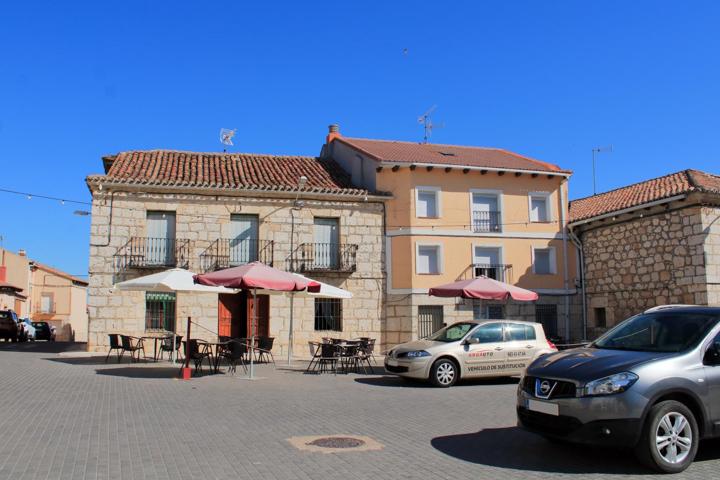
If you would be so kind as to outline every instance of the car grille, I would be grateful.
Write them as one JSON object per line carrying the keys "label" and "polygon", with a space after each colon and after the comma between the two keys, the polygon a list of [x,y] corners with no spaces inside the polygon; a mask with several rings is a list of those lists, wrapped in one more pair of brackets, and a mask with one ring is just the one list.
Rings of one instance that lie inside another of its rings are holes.
{"label": "car grille", "polygon": [[[576,385],[570,382],[548,379],[548,381],[557,383],[548,399],[565,398],[571,398],[576,397]],[[525,376],[523,380],[523,390],[534,397],[536,397],[535,386],[538,377],[529,376]]]}
{"label": "car grille", "polygon": [[582,424],[577,418],[565,416],[556,416],[532,411],[518,406],[517,411],[518,417],[524,426],[529,429],[550,434],[565,436],[569,434],[582,426]]}
{"label": "car grille", "polygon": [[385,368],[386,370],[392,373],[404,373],[408,372],[408,367],[404,366],[391,366],[387,364],[386,363]]}

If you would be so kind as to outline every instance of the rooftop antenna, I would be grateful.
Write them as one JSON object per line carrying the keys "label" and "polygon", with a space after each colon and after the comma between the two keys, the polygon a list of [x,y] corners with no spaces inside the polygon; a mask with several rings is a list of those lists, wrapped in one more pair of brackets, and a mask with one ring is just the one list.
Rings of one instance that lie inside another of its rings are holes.
{"label": "rooftop antenna", "polygon": [[443,128],[444,124],[437,125],[433,123],[431,119],[431,115],[438,105],[434,105],[418,118],[418,123],[424,125],[424,139],[423,143],[428,143],[428,140],[434,128]]}
{"label": "rooftop antenna", "polygon": [[[237,131],[237,129],[231,129],[221,128],[220,133],[220,142],[225,146],[234,146],[232,139]],[[223,152],[227,152],[227,148],[223,148]]]}
{"label": "rooftop antenna", "polygon": [[593,195],[596,195],[596,154],[601,153],[608,152],[606,153],[612,153],[614,147],[611,145],[608,146],[600,147],[596,147],[592,149],[592,167],[593,189]]}

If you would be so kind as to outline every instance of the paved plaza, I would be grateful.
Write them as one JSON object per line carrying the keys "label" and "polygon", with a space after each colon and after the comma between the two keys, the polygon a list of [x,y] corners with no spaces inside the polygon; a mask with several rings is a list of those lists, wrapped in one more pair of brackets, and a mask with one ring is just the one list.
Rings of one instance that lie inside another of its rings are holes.
{"label": "paved plaza", "polygon": [[[174,380],[176,370],[165,364],[105,364],[103,357],[86,357],[66,345],[38,343],[21,345],[0,343],[0,479],[177,479],[182,478],[239,479],[388,479],[417,478],[438,479],[487,478],[601,478],[626,476],[649,477],[628,452],[555,445],[515,428],[514,403],[516,380],[478,381],[445,390],[410,383],[378,373],[371,375],[307,375],[298,370],[262,365],[257,370],[261,380],[245,381],[240,369],[236,377],[224,375],[206,376],[188,381]],[[381,445],[381,449],[327,453],[296,448],[289,438],[321,435],[364,436]],[[720,441],[702,444],[697,462],[679,478],[716,478],[720,467]]]}

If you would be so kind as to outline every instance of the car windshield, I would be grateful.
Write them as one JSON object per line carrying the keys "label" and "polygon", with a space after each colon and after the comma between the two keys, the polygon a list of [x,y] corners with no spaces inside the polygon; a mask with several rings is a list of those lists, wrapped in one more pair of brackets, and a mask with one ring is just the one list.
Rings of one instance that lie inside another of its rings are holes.
{"label": "car windshield", "polygon": [[44,322],[33,322],[33,326],[42,328],[46,326],[47,324]]}
{"label": "car windshield", "polygon": [[643,314],[630,318],[595,341],[591,346],[596,348],[622,350],[661,352],[675,353],[684,351],[696,346],[699,342],[720,319],[717,315],[694,313],[663,312],[659,313]]}
{"label": "car windshield", "polygon": [[469,331],[478,324],[473,323],[457,323],[444,328],[443,328],[427,338],[430,340],[442,342],[451,342],[458,341],[464,337]]}
{"label": "car windshield", "polygon": [[0,319],[3,319],[10,318],[10,316],[9,312],[4,311],[0,311]]}

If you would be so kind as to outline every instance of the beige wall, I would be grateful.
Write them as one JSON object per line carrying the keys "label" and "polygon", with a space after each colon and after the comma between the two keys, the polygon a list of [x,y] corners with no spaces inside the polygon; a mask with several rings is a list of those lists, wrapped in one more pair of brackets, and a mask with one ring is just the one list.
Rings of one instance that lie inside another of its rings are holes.
{"label": "beige wall", "polygon": [[[259,218],[259,236],[261,240],[274,240],[274,267],[285,270],[290,251],[291,225],[290,207],[294,198],[234,197],[221,197],[193,195],[116,193],[113,203],[112,227],[108,238],[110,216],[110,198],[106,189],[93,195],[90,257],[89,324],[89,349],[104,350],[108,342],[107,333],[123,333],[138,336],[145,335],[145,293],[110,291],[115,281],[147,274],[154,270],[135,270],[121,278],[114,274],[113,255],[134,236],[145,236],[146,210],[168,210],[176,212],[176,238],[191,240],[191,249],[189,270],[200,271],[200,255],[218,238],[229,238],[230,213],[258,214]],[[313,217],[336,217],[340,219],[340,243],[358,244],[356,272],[347,273],[329,273],[309,272],[308,276],[350,291],[355,297],[343,301],[343,332],[314,331],[314,301],[310,299],[296,299],[294,305],[294,354],[301,357],[308,355],[307,341],[327,336],[357,337],[370,336],[382,343],[384,273],[383,260],[382,205],[374,202],[306,199],[304,208],[295,212],[294,245],[314,242]],[[218,295],[177,293],[178,333],[185,335],[185,318],[189,315],[201,325],[193,328],[193,337],[214,338],[218,329]],[[290,300],[286,295],[275,295],[270,298],[270,334],[275,337],[274,354],[282,356],[286,355],[288,345]]]}
{"label": "beige wall", "polygon": [[[20,294],[24,296],[28,296],[29,284],[29,261],[27,256],[0,249],[0,265],[6,266],[6,282],[23,289]],[[19,297],[10,291],[0,292],[0,308],[16,310],[17,315],[22,318],[28,316],[28,303],[25,298]]]}
{"label": "beige wall", "polygon": [[[41,267],[34,267],[32,274],[32,309],[31,318],[35,321],[45,321],[56,328],[56,337],[58,341],[77,341],[82,342],[87,341],[87,307],[86,303],[87,289],[67,277]],[[50,312],[44,312],[42,306],[42,299],[46,294],[52,298],[52,307]]]}

